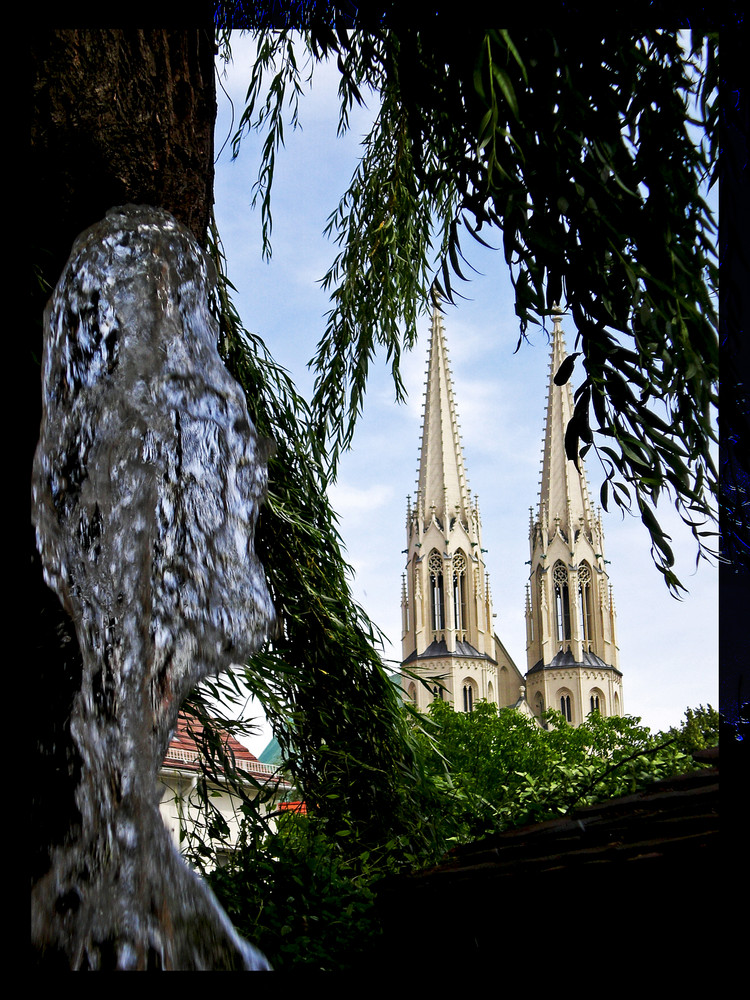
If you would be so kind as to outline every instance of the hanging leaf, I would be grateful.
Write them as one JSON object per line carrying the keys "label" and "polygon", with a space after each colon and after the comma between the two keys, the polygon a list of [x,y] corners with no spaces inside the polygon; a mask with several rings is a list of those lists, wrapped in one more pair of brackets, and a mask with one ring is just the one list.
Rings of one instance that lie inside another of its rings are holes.
{"label": "hanging leaf", "polygon": [[[361,162],[329,223],[328,235],[342,248],[322,282],[331,297],[331,311],[313,363],[317,376],[313,409],[320,454],[326,454],[331,477],[361,412],[373,344],[385,346],[399,396],[401,349],[414,344],[417,321],[434,285],[453,301],[452,277],[469,277],[452,227],[462,218],[474,236],[482,226],[498,230],[514,290],[520,345],[530,324],[541,324],[561,284],[578,333],[599,434],[620,450],[618,468],[634,497],[648,500],[669,480],[681,512],[691,519],[696,505],[707,518],[715,519],[718,478],[712,455],[718,374],[716,225],[704,197],[705,178],[716,175],[718,153],[717,34],[706,34],[700,58],[683,47],[676,29],[632,31],[629,25],[612,23],[605,32],[581,23],[508,32],[451,22],[451,31],[406,23],[387,12],[375,26],[354,18],[353,30],[332,31],[313,19],[303,40],[313,64],[327,57],[340,73],[341,128],[347,124],[347,108],[373,91],[381,107],[364,142]],[[240,131],[266,129],[256,192],[261,207],[265,248],[270,252],[270,184],[283,137],[282,109],[290,109],[294,121],[303,84],[288,32],[262,31]],[[682,443],[688,475],[668,463],[665,437]],[[373,219],[390,221],[376,245],[363,236]],[[571,355],[554,376],[558,386],[571,380],[576,355]],[[569,439],[587,440],[580,417]],[[661,457],[671,472],[662,474],[652,456]],[[700,552],[707,552],[705,539],[693,533]]]}
{"label": "hanging leaf", "polygon": [[560,365],[553,379],[555,385],[561,386],[568,382],[572,375],[577,357],[581,355],[579,351],[566,357]]}

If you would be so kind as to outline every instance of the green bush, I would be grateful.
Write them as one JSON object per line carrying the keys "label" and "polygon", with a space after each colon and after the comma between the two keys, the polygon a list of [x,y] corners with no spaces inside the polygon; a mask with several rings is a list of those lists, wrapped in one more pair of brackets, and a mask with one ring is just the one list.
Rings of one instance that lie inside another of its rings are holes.
{"label": "green bush", "polygon": [[374,894],[366,879],[355,877],[332,841],[304,816],[286,814],[279,817],[277,832],[264,837],[246,836],[226,865],[209,875],[209,882],[238,932],[262,950],[276,970],[339,971],[348,968],[378,932],[373,908]]}
{"label": "green bush", "polygon": [[566,723],[560,713],[549,711],[544,715],[546,729],[540,728],[535,721],[511,709],[497,710],[496,706],[482,701],[471,714],[457,712],[445,702],[434,702],[429,713],[435,725],[431,766],[443,781],[447,807],[444,822],[453,824],[449,839],[461,842],[513,827],[556,817],[574,808],[637,791],[654,781],[696,766],[672,733],[654,735],[634,717],[605,717],[593,712],[582,725],[574,728]]}
{"label": "green bush", "polygon": [[678,747],[686,753],[712,748],[718,746],[721,723],[721,716],[709,703],[705,709],[702,704],[696,709],[687,708],[684,714],[684,719],[679,727],[670,727],[663,735],[665,739],[674,738]]}
{"label": "green bush", "polygon": [[358,817],[350,817],[343,801],[333,824],[328,813],[308,816],[280,814],[275,832],[269,833],[250,821],[226,866],[216,869],[207,878],[238,931],[263,950],[276,970],[344,971],[370,951],[380,932],[375,901],[378,880],[386,874],[421,869],[437,862],[449,846],[522,825],[557,817],[575,808],[639,790],[656,780],[696,767],[688,752],[700,742],[711,745],[712,709],[687,710],[683,727],[654,735],[634,717],[603,717],[594,712],[576,729],[553,710],[545,714],[546,729],[516,711],[480,702],[470,714],[458,712],[445,702],[434,702],[427,717],[412,716],[411,734],[422,779],[417,795],[412,783],[403,810],[397,825],[385,814],[377,818],[382,840],[362,839]]}

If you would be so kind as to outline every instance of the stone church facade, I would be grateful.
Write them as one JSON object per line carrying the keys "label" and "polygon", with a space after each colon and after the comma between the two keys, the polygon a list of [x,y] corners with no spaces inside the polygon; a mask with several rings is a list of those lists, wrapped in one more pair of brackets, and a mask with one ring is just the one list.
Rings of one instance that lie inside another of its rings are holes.
{"label": "stone church facade", "polygon": [[619,670],[614,605],[605,567],[601,518],[592,512],[582,461],[579,472],[565,457],[564,436],[573,405],[570,385],[556,386],[553,378],[565,356],[560,314],[555,315],[545,433],[542,483],[538,511],[530,523],[531,571],[526,598],[527,672],[524,677],[494,630],[489,574],[484,561],[479,506],[469,490],[459,431],[458,417],[441,313],[433,310],[417,491],[407,502],[407,562],[402,581],[402,687],[415,706],[424,711],[435,697],[448,700],[459,710],[470,711],[479,699],[539,716],[548,706],[561,710],[568,721],[576,726],[593,708],[604,714],[622,714],[622,676]]}
{"label": "stone church facade", "polygon": [[601,514],[592,509],[582,458],[577,465],[566,458],[564,440],[566,427],[573,413],[574,402],[570,382],[556,386],[554,378],[566,356],[560,311],[554,317],[539,508],[530,517],[530,577],[526,597],[527,655],[526,689],[528,701],[537,716],[547,707],[559,709],[570,724],[579,725],[592,710],[605,715],[623,715],[622,675],[619,669],[615,607],[606,567]]}

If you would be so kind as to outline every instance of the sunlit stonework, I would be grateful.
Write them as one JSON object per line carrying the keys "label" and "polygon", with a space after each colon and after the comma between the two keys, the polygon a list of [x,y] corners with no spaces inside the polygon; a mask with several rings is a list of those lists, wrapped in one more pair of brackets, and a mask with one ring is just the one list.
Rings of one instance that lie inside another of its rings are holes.
{"label": "sunlit stonework", "polygon": [[435,698],[443,698],[467,712],[482,698],[502,706],[523,705],[523,677],[493,629],[492,597],[483,556],[479,507],[468,486],[441,314],[433,311],[417,491],[413,504],[409,498],[407,510],[407,563],[402,586],[403,640],[402,684],[409,697],[422,710]]}
{"label": "sunlit stonework", "polygon": [[555,386],[554,377],[566,356],[560,312],[555,313],[543,455],[542,474],[538,511],[530,518],[530,577],[526,600],[527,646],[527,700],[537,715],[547,707],[557,708],[574,725],[580,724],[593,709],[606,716],[623,714],[622,676],[619,666],[614,604],[607,572],[600,512],[593,512],[582,459],[578,470],[565,454],[564,433],[573,411],[573,397],[570,383]]}
{"label": "sunlit stonework", "polygon": [[623,713],[622,678],[618,664],[614,606],[605,565],[601,519],[592,512],[582,460],[579,473],[565,455],[564,435],[573,407],[571,385],[556,386],[553,379],[565,356],[560,313],[555,314],[539,509],[530,519],[531,569],[526,598],[528,672],[525,679],[494,630],[489,578],[483,555],[479,507],[468,486],[441,314],[436,308],[432,318],[417,492],[407,503],[407,561],[402,583],[402,686],[416,707],[424,709],[436,698],[448,700],[459,710],[471,711],[479,698],[538,716],[549,706],[561,710],[568,721],[578,725],[592,709],[607,715]]}

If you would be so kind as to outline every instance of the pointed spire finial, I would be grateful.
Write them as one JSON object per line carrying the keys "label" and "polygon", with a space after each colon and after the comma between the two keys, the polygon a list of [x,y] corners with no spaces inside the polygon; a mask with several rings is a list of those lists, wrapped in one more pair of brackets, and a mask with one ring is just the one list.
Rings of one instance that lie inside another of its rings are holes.
{"label": "pointed spire finial", "polygon": [[428,361],[419,470],[419,491],[435,504],[437,517],[448,527],[450,518],[457,507],[463,517],[468,518],[471,504],[459,431],[458,420],[441,314],[433,298],[432,324]]}
{"label": "pointed spire finial", "polygon": [[580,474],[574,464],[568,460],[565,448],[565,433],[573,414],[574,406],[572,389],[569,380],[559,385],[555,383],[555,378],[567,356],[562,327],[563,308],[557,303],[552,309],[553,323],[551,358],[547,404],[546,409],[540,499],[540,507],[545,502],[550,515],[554,512],[561,516],[563,532],[570,535],[580,524],[591,532],[594,521],[594,517],[589,498],[585,472],[580,462]]}

